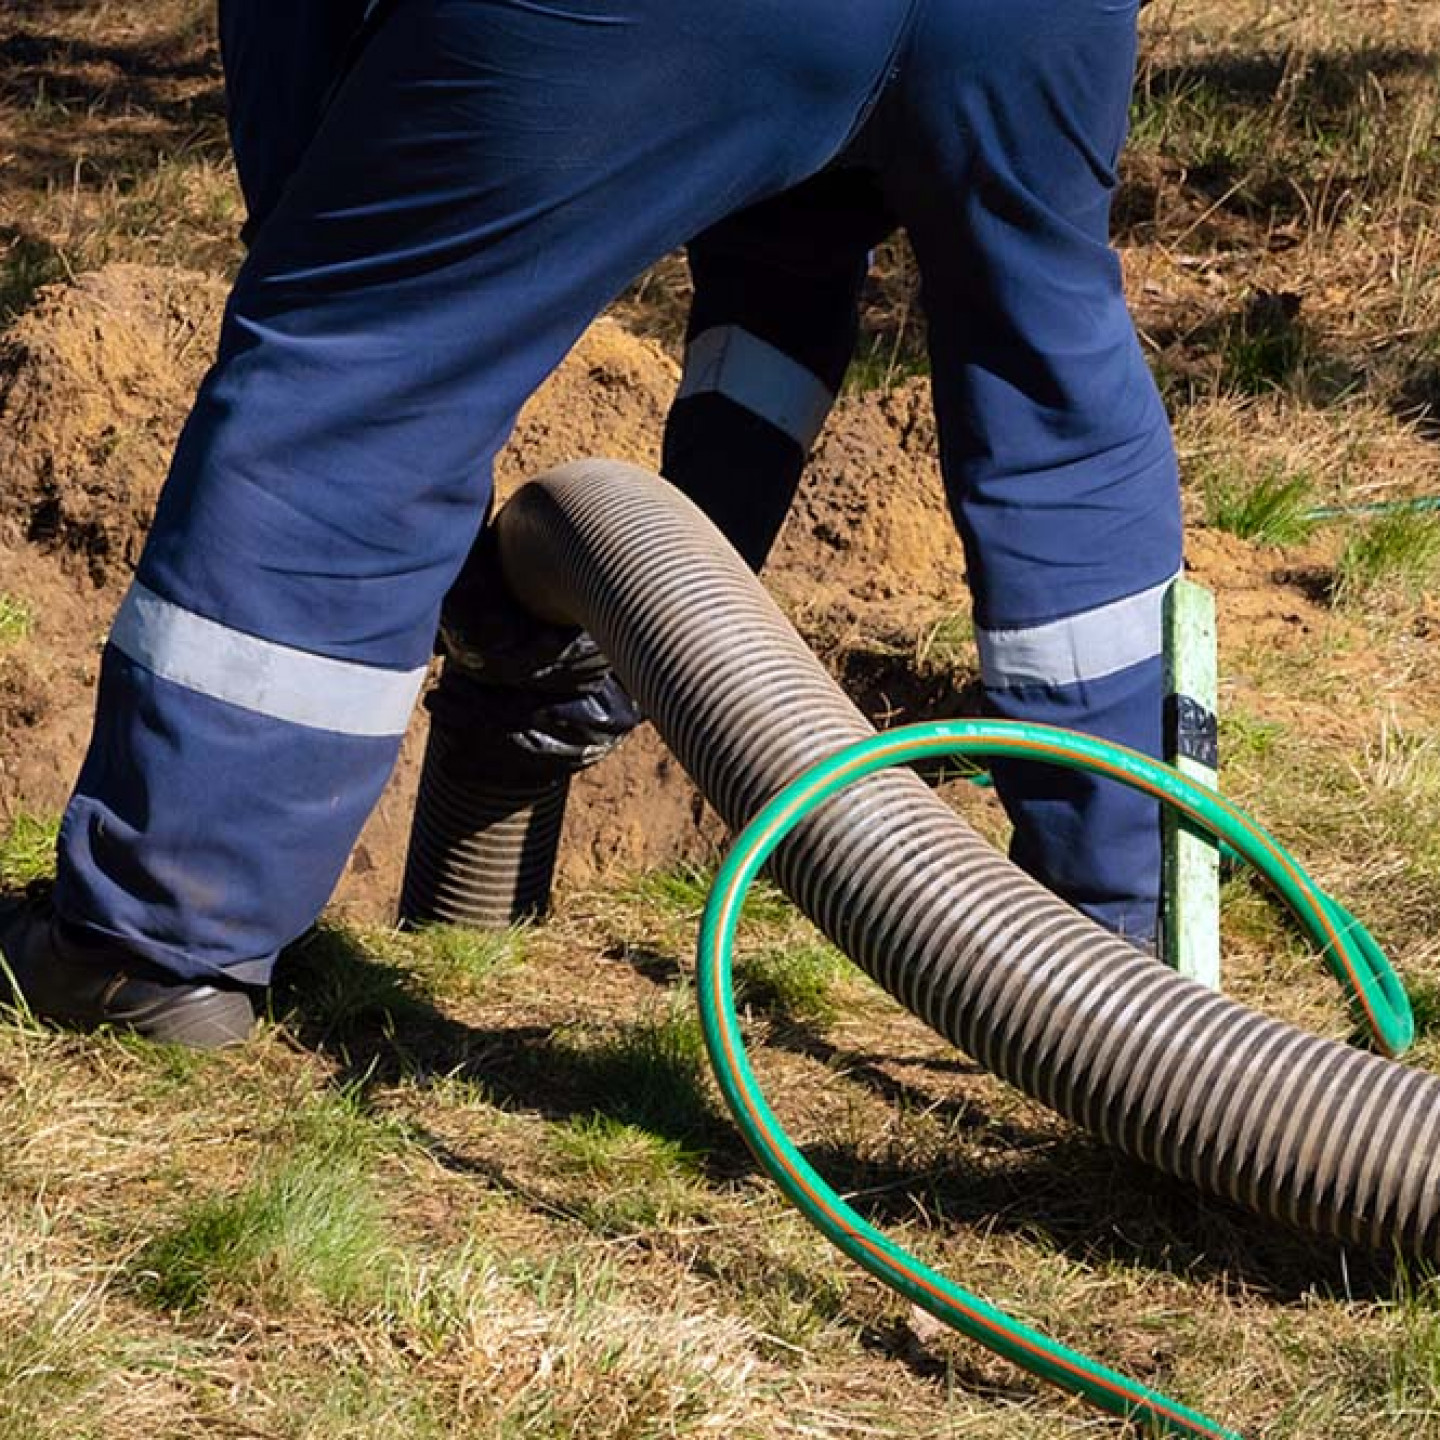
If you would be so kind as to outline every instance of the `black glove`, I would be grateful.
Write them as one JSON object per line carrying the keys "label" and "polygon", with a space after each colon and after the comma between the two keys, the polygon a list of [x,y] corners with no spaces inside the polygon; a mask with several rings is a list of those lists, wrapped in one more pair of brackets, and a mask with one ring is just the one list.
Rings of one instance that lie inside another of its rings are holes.
{"label": "black glove", "polygon": [[579,627],[553,625],[536,619],[513,598],[503,580],[492,529],[487,525],[443,607],[438,648],[444,659],[440,680],[425,699],[433,723],[461,736],[477,777],[501,778],[522,787],[556,780],[590,766],[607,755],[642,718],[593,638]]}

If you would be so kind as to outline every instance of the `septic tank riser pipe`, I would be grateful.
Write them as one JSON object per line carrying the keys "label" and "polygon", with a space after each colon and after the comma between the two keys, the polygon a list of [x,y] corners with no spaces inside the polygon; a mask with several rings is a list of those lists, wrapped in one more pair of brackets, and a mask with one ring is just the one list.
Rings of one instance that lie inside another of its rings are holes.
{"label": "septic tank riser pipe", "polygon": [[[911,774],[872,775],[802,825],[778,850],[771,864],[781,884],[831,939],[914,1012],[989,1069],[1132,1156],[1261,1212],[1349,1241],[1440,1259],[1440,1081],[1252,1013],[1150,962],[1064,905],[1009,864]],[[511,587],[545,618],[584,624],[596,637],[631,692],[726,821],[736,830],[817,758],[873,733],[713,527],[673,487],[634,467],[595,462],[562,468],[524,488],[500,514],[502,553]]]}

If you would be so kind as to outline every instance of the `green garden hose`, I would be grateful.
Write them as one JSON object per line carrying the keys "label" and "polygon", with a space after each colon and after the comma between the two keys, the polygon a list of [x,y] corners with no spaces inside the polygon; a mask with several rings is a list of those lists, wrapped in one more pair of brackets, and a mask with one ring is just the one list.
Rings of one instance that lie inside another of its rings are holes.
{"label": "green garden hose", "polygon": [[1347,518],[1405,513],[1426,513],[1440,511],[1440,496],[1422,496],[1383,501],[1314,506],[1304,512],[1304,520],[1323,521]]}
{"label": "green garden hose", "polygon": [[741,832],[718,874],[701,923],[697,985],[706,1045],[723,1094],[755,1155],[792,1202],[839,1248],[870,1272],[952,1327],[1037,1375],[1160,1434],[1238,1439],[1235,1433],[1161,1394],[1047,1339],[922,1264],[865,1221],[813,1169],[790,1140],[762,1095],[745,1051],[732,999],[732,954],[744,897],[763,865],[794,828],[835,794],[875,771],[942,756],[1027,758],[1098,773],[1154,795],[1224,842],[1262,874],[1314,938],[1386,1055],[1397,1055],[1413,1040],[1413,1017],[1401,981],[1363,926],[1321,891],[1277,841],[1221,796],[1138,752],[1054,727],[1005,721],[958,720],[903,727],[848,745],[787,784]]}

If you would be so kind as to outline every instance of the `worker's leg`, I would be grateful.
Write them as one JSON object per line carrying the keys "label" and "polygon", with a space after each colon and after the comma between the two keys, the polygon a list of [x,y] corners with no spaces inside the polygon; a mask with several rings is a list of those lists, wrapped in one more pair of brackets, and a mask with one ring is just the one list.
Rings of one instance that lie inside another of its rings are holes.
{"label": "worker's leg", "polygon": [[246,233],[251,235],[273,208],[318,127],[323,108],[360,33],[371,0],[328,0],[321,4],[298,3],[294,0],[218,0],[218,25],[226,87],[227,117],[237,172],[249,215]]}
{"label": "worker's leg", "polygon": [[893,228],[873,177],[863,169],[833,168],[791,191],[726,219],[689,245],[694,288],[683,378],[667,422],[662,468],[666,476],[702,508],[753,567],[759,569],[781,527],[810,449],[834,401],[854,349],[857,330],[857,303],[871,247]]}
{"label": "worker's leg", "polygon": [[[923,277],[945,477],[968,552],[985,690],[995,714],[1074,727],[1158,754],[1161,738],[1161,595],[1181,563],[1176,467],[1168,424],[1127,314],[1118,260],[1108,246],[1109,209],[1132,83],[1136,6],[1107,0],[976,0],[928,6],[871,138],[894,168],[893,200],[912,234]],[[1159,885],[1159,827],[1155,803],[1109,782],[1038,766],[1008,763],[996,766],[1000,792],[1015,825],[1013,856],[1026,868],[1107,925],[1145,942],[1153,937]]]}
{"label": "worker's leg", "polygon": [[61,834],[56,906],[71,935],[121,946],[179,974],[264,980],[277,949],[313,921],[388,773],[432,644],[441,600],[476,532],[488,492],[490,460],[521,405],[601,305],[653,259],[738,208],[796,184],[840,150],[884,72],[909,10],[904,0],[805,0],[782,7],[750,0],[720,8],[666,0],[571,0],[564,8],[506,0],[411,0],[391,7],[331,101],[315,137],[260,233],[228,307],[220,353],[183,434],[149,544],[104,656],[95,735]]}

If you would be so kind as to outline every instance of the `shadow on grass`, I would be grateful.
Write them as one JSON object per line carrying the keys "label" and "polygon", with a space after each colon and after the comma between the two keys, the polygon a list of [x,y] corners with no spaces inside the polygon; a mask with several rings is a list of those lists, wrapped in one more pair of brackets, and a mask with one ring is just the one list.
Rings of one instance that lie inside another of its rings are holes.
{"label": "shadow on grass", "polygon": [[[1402,422],[1414,425],[1418,434],[1428,441],[1440,443],[1440,359],[1433,354],[1420,357],[1402,380],[1392,407],[1396,415]],[[1432,343],[1440,350],[1440,337]]]}
{"label": "shadow on grass", "polygon": [[4,328],[29,307],[38,291],[44,286],[67,278],[70,271],[59,248],[42,238],[17,227],[0,225],[0,329]]}
{"label": "shadow on grass", "polygon": [[924,1218],[926,1222],[1021,1236],[1089,1267],[1137,1267],[1176,1275],[1192,1282],[1231,1282],[1281,1303],[1293,1303],[1315,1295],[1348,1300],[1392,1299],[1413,1287],[1413,1273],[1392,1257],[1348,1249],[1338,1242],[1293,1232],[1115,1153],[1084,1134],[1074,1131],[1044,1137],[1032,1135],[1026,1149],[987,1157],[983,1165],[920,1171],[880,1159],[858,1161],[852,1149],[811,1148],[807,1156],[838,1190],[863,1197],[856,1207],[880,1227]]}
{"label": "shadow on grass", "polygon": [[[97,115],[132,117],[140,110],[168,124],[192,124],[198,112],[223,118],[224,107],[219,85],[218,53],[201,9],[178,17],[168,30],[127,40],[86,40],[54,31],[55,0],[7,0],[4,28],[0,32],[0,98],[21,104],[40,102]],[[203,81],[197,96],[187,84],[184,99],[177,98],[177,83]]]}
{"label": "shadow on grass", "polygon": [[[1138,1265],[1198,1280],[1232,1277],[1276,1299],[1289,1302],[1314,1293],[1350,1298],[1389,1298],[1406,1283],[1391,1258],[1348,1250],[1338,1242],[1299,1234],[1119,1154],[1079,1130],[1058,1131],[998,1120],[980,1104],[898,1078],[885,1068],[886,1056],[848,1050],[797,1023],[772,1033],[769,1041],[841,1072],[898,1108],[939,1119],[962,1147],[971,1141],[984,1160],[925,1169],[855,1152],[852,1146],[807,1146],[806,1157],[868,1220],[881,1227],[922,1218],[1035,1238],[1060,1253],[1088,1264]],[[958,1054],[952,1063],[929,1061],[926,1068],[950,1074],[981,1074],[980,1067]]]}
{"label": "shadow on grass", "polygon": [[8,181],[36,187],[79,180],[78,159],[89,158],[112,173],[151,167],[158,158],[205,141],[224,147],[224,103],[218,55],[202,8],[178,16],[169,30],[128,39],[84,39],[62,33],[54,21],[54,0],[8,0],[0,15],[0,102],[18,118],[28,116],[47,123],[14,126],[6,166]]}
{"label": "shadow on grass", "polygon": [[420,1084],[458,1080],[473,1083],[498,1107],[528,1111],[554,1121],[599,1114],[690,1145],[704,1145],[716,1158],[715,1179],[746,1170],[743,1148],[703,1087],[703,1056],[697,1032],[665,1023],[637,1026],[611,1042],[584,1047],[550,1026],[527,1025],[490,1029],[463,1024],[440,1011],[405,969],[373,958],[340,931],[318,930],[286,952],[276,973],[272,1007],[299,1043],[336,1061],[336,1085],[366,1090],[401,1083]]}
{"label": "shadow on grass", "polygon": [[1326,345],[1303,312],[1303,298],[1294,292],[1255,291],[1227,311],[1186,327],[1162,324],[1151,327],[1150,336],[1158,351],[1157,379],[1168,402],[1175,407],[1189,406],[1217,394],[1253,398],[1282,393],[1314,408],[1324,408],[1364,389],[1387,385],[1389,378]]}
{"label": "shadow on grass", "polygon": [[[1219,54],[1193,63],[1143,68],[1135,100],[1131,158],[1115,207],[1117,238],[1128,243],[1153,234],[1161,209],[1155,177],[1139,155],[1157,149],[1180,168],[1179,184],[1206,212],[1264,224],[1313,223],[1326,196],[1333,211],[1322,217],[1333,222],[1344,208],[1363,203],[1363,193],[1386,181],[1373,167],[1377,132],[1404,128],[1391,112],[1402,103],[1392,89],[1399,82],[1425,83],[1434,72],[1434,53],[1414,46],[1366,45],[1340,53],[1302,57],[1284,51]],[[1318,203],[1316,175],[1331,179]]]}
{"label": "shadow on grass", "polygon": [[[883,1070],[880,1056],[849,1052],[796,1024],[776,1038],[788,1048],[844,1070],[848,1078],[896,1104],[944,1118],[960,1150],[971,1142],[983,1161],[927,1167],[859,1154],[850,1145],[823,1143],[806,1148],[809,1160],[864,1215],[879,1226],[917,1219],[1022,1235],[1086,1264],[1145,1268],[1197,1280],[1236,1282],[1285,1303],[1319,1294],[1351,1299],[1389,1299],[1414,1282],[1403,1263],[1346,1249],[1338,1243],[1294,1233],[1116,1154],[1083,1134],[997,1124],[982,1107],[896,1078]],[[757,1169],[732,1124],[716,1110],[694,1071],[693,1055],[646,1043],[586,1051],[545,1026],[474,1027],[452,1019],[435,1007],[402,968],[373,959],[340,932],[322,931],[288,951],[277,976],[275,1006],[298,1041],[336,1061],[336,1085],[360,1092],[391,1085],[461,1080],[476,1084],[494,1104],[559,1121],[600,1114],[702,1150],[701,1176],[712,1183],[729,1184]],[[465,1155],[451,1143],[431,1136],[425,1143],[439,1165],[514,1188],[491,1161]]]}
{"label": "shadow on grass", "polygon": [[1435,55],[1431,50],[1409,46],[1370,44],[1337,53],[1314,55],[1298,74],[1293,72],[1293,56],[1289,51],[1236,50],[1177,65],[1144,67],[1139,86],[1141,108],[1167,97],[1188,95],[1201,86],[1223,104],[1268,114],[1283,92],[1291,111],[1333,129],[1347,121],[1374,96],[1375,82],[1405,77],[1427,80],[1434,75]]}

